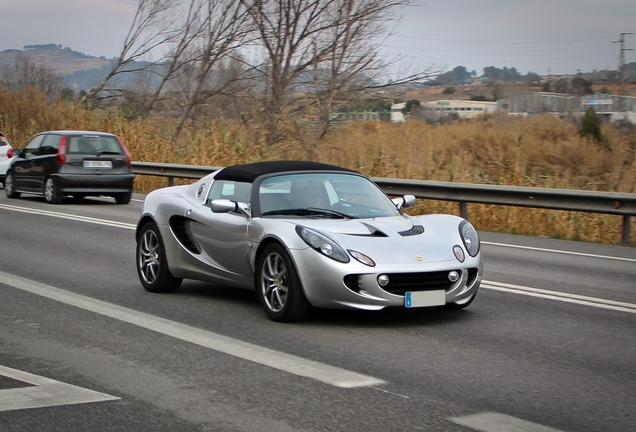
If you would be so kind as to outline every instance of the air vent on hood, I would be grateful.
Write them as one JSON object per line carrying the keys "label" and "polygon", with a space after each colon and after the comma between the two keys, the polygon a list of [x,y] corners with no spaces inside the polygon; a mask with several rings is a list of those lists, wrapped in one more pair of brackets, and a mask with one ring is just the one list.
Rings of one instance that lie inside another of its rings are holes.
{"label": "air vent on hood", "polygon": [[404,237],[410,236],[414,236],[419,235],[424,233],[424,227],[420,225],[414,225],[410,230],[400,232],[399,234]]}

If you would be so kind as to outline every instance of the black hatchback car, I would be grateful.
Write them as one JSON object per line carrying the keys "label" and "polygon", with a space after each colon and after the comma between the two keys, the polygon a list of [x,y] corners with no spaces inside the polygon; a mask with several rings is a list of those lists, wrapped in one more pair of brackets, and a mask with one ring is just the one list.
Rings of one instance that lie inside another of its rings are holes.
{"label": "black hatchback car", "polygon": [[87,196],[112,196],[118,204],[129,204],[132,194],[134,175],[131,168],[131,158],[128,151],[117,136],[109,133],[84,131],[51,131],[38,134],[17,154],[5,179],[5,192],[8,198],[18,198],[23,193],[43,195],[48,203],[61,203],[64,197],[69,195],[76,199],[81,199]]}

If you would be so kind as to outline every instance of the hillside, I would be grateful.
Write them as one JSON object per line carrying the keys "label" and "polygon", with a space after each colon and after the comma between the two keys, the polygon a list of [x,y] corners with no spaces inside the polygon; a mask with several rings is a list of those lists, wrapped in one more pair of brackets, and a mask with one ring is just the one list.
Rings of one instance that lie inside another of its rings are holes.
{"label": "hillside", "polygon": [[0,52],[0,67],[7,65],[9,66],[14,64],[16,56],[21,55],[27,56],[39,64],[45,64],[61,75],[65,75],[80,71],[97,68],[101,68],[110,64],[110,60],[103,57],[93,57],[74,51],[69,48],[62,48],[61,45],[50,44],[46,45],[36,45],[27,47],[21,50],[12,49]]}
{"label": "hillside", "polygon": [[[77,91],[86,90],[96,85],[107,75],[110,70],[112,60],[104,57],[93,57],[56,44],[25,46],[22,50],[14,49],[0,51],[0,68],[14,65],[17,56],[27,56],[37,64],[44,64],[63,77],[68,85]],[[494,86],[478,80],[473,80],[473,84],[448,85],[423,87],[419,85],[404,86],[391,92],[398,98],[404,100],[416,99],[425,102],[443,99],[467,100],[475,96],[483,96],[490,100],[493,96]],[[636,97],[636,85],[632,79],[621,89],[612,78],[608,80],[606,75],[612,71],[604,71],[605,75],[593,74],[583,74],[582,76],[594,83],[592,87],[595,92],[600,92],[603,87],[607,87],[612,94],[624,94]],[[512,97],[542,91],[541,85],[530,85],[526,83],[514,81],[499,81],[497,85],[500,94],[504,97]],[[636,63],[629,63],[626,67],[628,78],[636,74]],[[451,85],[456,91],[452,94],[443,94],[444,89]],[[563,77],[551,77],[553,82]],[[543,81],[548,78],[542,77]]]}

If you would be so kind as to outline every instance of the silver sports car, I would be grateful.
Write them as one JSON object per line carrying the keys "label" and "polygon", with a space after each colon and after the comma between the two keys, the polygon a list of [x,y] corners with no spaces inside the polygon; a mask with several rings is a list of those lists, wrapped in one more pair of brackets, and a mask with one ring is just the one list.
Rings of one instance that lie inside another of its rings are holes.
{"label": "silver sports car", "polygon": [[442,306],[449,308],[465,308],[475,299],[482,277],[483,261],[479,237],[469,222],[456,216],[437,214],[409,217],[399,209],[413,206],[416,198],[412,195],[391,199],[365,175],[344,168],[313,162],[289,161],[271,161],[228,167],[215,172],[188,186],[174,186],[154,191],[147,196],[136,230],[136,266],[141,283],[148,292],[168,292],[176,290],[185,278],[255,290],[267,316],[274,321],[289,321],[301,319],[309,307],[378,310],[388,307],[408,308]]}

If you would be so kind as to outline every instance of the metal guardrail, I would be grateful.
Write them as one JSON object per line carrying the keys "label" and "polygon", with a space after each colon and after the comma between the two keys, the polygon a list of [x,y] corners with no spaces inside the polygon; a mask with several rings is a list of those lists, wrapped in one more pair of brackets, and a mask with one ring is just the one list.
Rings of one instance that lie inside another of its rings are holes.
{"label": "metal guardrail", "polygon": [[[388,195],[401,195],[410,194],[420,198],[459,202],[461,217],[468,219],[467,203],[473,203],[548,209],[619,215],[623,217],[622,236],[622,243],[626,244],[630,243],[630,233],[631,217],[636,215],[636,194],[541,188],[472,184],[387,178],[372,178]],[[168,177],[168,185],[174,185],[174,178],[185,178],[198,179],[223,167],[179,165],[158,163],[133,162],[132,166],[134,174]]]}

